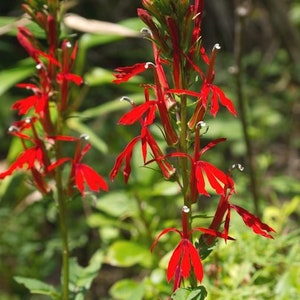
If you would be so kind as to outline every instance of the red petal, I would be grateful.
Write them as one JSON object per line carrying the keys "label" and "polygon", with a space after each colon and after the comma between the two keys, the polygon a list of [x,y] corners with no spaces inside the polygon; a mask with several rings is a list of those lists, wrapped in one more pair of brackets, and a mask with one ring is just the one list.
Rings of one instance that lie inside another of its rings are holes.
{"label": "red petal", "polygon": [[61,73],[59,74],[57,74],[57,78],[56,78],[58,83],[62,83],[63,80],[70,81],[74,82],[76,85],[81,85],[83,82],[83,80],[81,76],[71,73],[65,73],[67,74]]}
{"label": "red petal", "polygon": [[218,97],[218,93],[213,89],[211,89],[212,93],[211,100],[211,106],[210,113],[215,117],[219,109]]}
{"label": "red petal", "polygon": [[275,230],[266,224],[262,222],[261,221],[257,216],[255,216],[246,210],[236,205],[230,205],[231,207],[237,211],[237,212],[242,218],[245,224],[252,229],[255,233],[263,236],[269,238],[274,238],[267,232],[275,232]]}
{"label": "red petal", "polygon": [[153,101],[148,101],[136,107],[135,107],[130,111],[123,115],[117,124],[130,125],[134,123],[139,120],[142,116],[151,106],[155,105],[155,102]]}
{"label": "red petal", "polygon": [[231,112],[234,116],[237,116],[237,113],[233,104],[231,100],[225,96],[224,92],[218,87],[214,85],[213,87],[212,85],[213,93],[216,94],[217,94],[222,105],[226,107],[230,113]]}
{"label": "red petal", "polygon": [[210,196],[206,190],[205,187],[205,181],[203,176],[201,164],[197,163],[195,169],[195,174],[197,185],[197,187],[198,193],[206,196]]}
{"label": "red petal", "polygon": [[69,161],[72,159],[68,158],[62,158],[60,159],[56,162],[51,164],[48,168],[49,173],[51,171],[52,171],[57,167],[61,165],[67,161]]}
{"label": "red petal", "polygon": [[179,265],[180,259],[182,255],[182,250],[183,246],[181,241],[177,246],[173,252],[168,265],[167,270],[167,280],[170,281],[174,276],[176,270]]}
{"label": "red petal", "polygon": [[81,169],[77,169],[76,172],[75,179],[75,183],[78,189],[81,193],[83,196],[84,194],[84,176],[82,172],[79,170]]}
{"label": "red petal", "polygon": [[184,239],[180,242],[183,246],[181,258],[181,265],[183,279],[189,277],[191,268],[190,248],[191,246],[194,247],[188,239]]}
{"label": "red petal", "polygon": [[[78,188],[83,194],[83,188],[82,190],[83,184],[83,179],[85,180],[88,186],[92,191],[96,191],[103,190],[107,191],[108,189],[107,183],[104,180],[97,172],[87,165],[83,164],[78,164],[76,167],[76,172],[75,177],[76,185],[78,182]],[[77,176],[79,176],[78,180],[77,181]]]}
{"label": "red petal", "polygon": [[17,110],[18,110],[19,115],[23,115],[27,113],[31,108],[34,108],[38,100],[38,96],[34,95],[28,97],[27,98],[16,101],[12,106],[12,109]]}
{"label": "red petal", "polygon": [[[126,160],[126,170],[128,170],[130,166],[130,159],[132,155],[133,148],[140,138],[140,136],[136,137],[132,140],[129,143],[125,148],[118,156],[115,161],[114,167],[113,168],[110,173],[110,177],[112,181],[115,178],[119,171],[121,167],[124,160],[125,158]],[[127,182],[130,174],[130,173],[123,177],[125,177],[125,182]]]}
{"label": "red petal", "polygon": [[[215,191],[217,194],[222,195],[224,194],[224,186],[225,186],[227,182],[227,178],[226,174],[221,171],[209,163],[207,162],[202,161],[198,163],[201,164],[202,169],[205,171],[207,178],[211,186]],[[219,181],[221,181],[224,185],[222,186]]]}
{"label": "red petal", "polygon": [[221,232],[217,231],[213,229],[208,228],[198,227],[199,228],[194,228],[190,231],[192,232],[195,231],[199,231],[204,233],[215,237],[219,237],[224,239],[235,240],[234,238],[230,237],[229,237],[225,234]]}
{"label": "red petal", "polygon": [[226,138],[218,138],[220,139],[216,139],[209,143],[203,148],[201,150],[199,153],[200,157],[202,155],[208,150],[216,146],[218,143],[226,141]]}
{"label": "red petal", "polygon": [[9,168],[7,171],[0,173],[0,179],[4,179],[6,177],[11,175],[15,170],[19,168],[20,169],[24,167],[25,164],[26,166],[27,164],[26,169],[31,169],[36,161],[36,160],[40,162],[42,161],[42,156],[43,154],[40,148],[36,147],[33,147],[26,150],[18,156],[18,157],[15,161]]}
{"label": "red petal", "polygon": [[190,254],[191,262],[194,272],[195,275],[198,281],[201,283],[203,278],[203,268],[201,260],[199,253],[192,243],[190,241],[189,246],[189,250]]}
{"label": "red petal", "polygon": [[132,66],[122,67],[120,67],[114,70],[119,73],[116,73],[114,75],[116,78],[113,82],[118,84],[127,81],[134,76],[146,70],[148,65],[146,64],[148,63],[138,63]]}
{"label": "red petal", "polygon": [[177,230],[179,229],[173,228],[167,228],[163,230],[156,238],[152,244],[150,249],[151,251],[152,252],[160,238],[164,235],[167,234],[167,233],[173,231],[171,232],[176,232],[180,234],[181,237],[182,235],[181,231]]}

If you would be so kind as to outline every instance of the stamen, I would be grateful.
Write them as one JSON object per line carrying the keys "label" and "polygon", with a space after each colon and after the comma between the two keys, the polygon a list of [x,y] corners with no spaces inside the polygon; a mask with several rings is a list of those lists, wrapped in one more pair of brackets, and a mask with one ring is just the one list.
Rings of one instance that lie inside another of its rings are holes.
{"label": "stamen", "polygon": [[30,117],[26,117],[24,121],[25,121],[26,124],[30,124],[32,120],[32,118]]}
{"label": "stamen", "polygon": [[144,27],[139,31],[142,33],[143,37],[151,37],[152,36],[152,32],[149,28],[145,27]]}
{"label": "stamen", "polygon": [[188,212],[189,214],[190,210],[187,206],[183,206],[182,208],[182,212],[187,214]]}
{"label": "stamen", "polygon": [[237,164],[233,164],[232,167],[232,169],[237,169],[241,172],[244,171],[244,166],[242,164],[238,163]]}
{"label": "stamen", "polygon": [[199,128],[204,129],[205,127],[205,131],[200,133],[202,134],[200,135],[203,135],[207,133],[209,129],[209,127],[206,122],[202,121],[199,121],[196,125],[196,127],[201,127]]}
{"label": "stamen", "polygon": [[36,67],[37,70],[41,70],[43,66],[41,65],[43,64],[37,64]]}
{"label": "stamen", "polygon": [[147,62],[145,65],[145,69],[147,69],[152,66],[153,67],[155,68],[155,64],[151,62]]}
{"label": "stamen", "polygon": [[217,42],[214,46],[212,51],[216,50],[220,50],[221,48],[220,44],[218,43]]}
{"label": "stamen", "polygon": [[130,100],[132,99],[126,96],[124,96],[119,100],[121,101],[125,101],[131,104],[131,105],[135,105],[134,104],[133,100]]}
{"label": "stamen", "polygon": [[72,46],[71,42],[67,41],[66,46],[68,48],[72,48]]}
{"label": "stamen", "polygon": [[194,20],[199,16],[201,15],[201,12],[198,13],[191,19]]}
{"label": "stamen", "polygon": [[88,141],[86,140],[89,140],[90,136],[86,134],[81,134],[80,137],[80,139]]}
{"label": "stamen", "polygon": [[8,132],[12,133],[15,132],[19,132],[20,130],[17,126],[13,125],[8,128]]}
{"label": "stamen", "polygon": [[202,128],[203,128],[207,126],[207,124],[203,121],[199,121],[196,126],[198,127],[199,125],[201,129]]}

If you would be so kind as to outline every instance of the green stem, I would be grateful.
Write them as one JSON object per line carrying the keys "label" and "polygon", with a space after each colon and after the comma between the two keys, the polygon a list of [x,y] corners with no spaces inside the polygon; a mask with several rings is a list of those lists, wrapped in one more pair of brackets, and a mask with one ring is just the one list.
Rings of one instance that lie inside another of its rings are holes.
{"label": "green stem", "polygon": [[[62,176],[60,167],[58,167],[55,176],[56,185],[57,189],[57,198],[59,214],[59,220],[60,232],[62,247],[62,268],[61,272],[62,296],[62,300],[69,300],[69,254],[68,231],[68,227],[67,223],[68,217],[68,213],[67,200],[64,194],[62,182]],[[56,155],[60,158],[60,142],[57,142],[56,149]]]}
{"label": "green stem", "polygon": [[242,62],[242,41],[245,17],[247,16],[247,11],[242,10],[242,5],[240,0],[236,0],[236,11],[235,34],[234,56],[235,62],[235,81],[237,96],[240,117],[242,125],[242,129],[247,152],[247,158],[249,166],[249,172],[251,188],[252,197],[254,205],[255,212],[258,216],[260,214],[259,203],[259,193],[257,183],[257,176],[255,168],[255,160],[253,152],[253,148],[250,137],[248,131],[249,123],[248,125],[245,99],[243,90],[242,79],[242,71],[243,67]]}

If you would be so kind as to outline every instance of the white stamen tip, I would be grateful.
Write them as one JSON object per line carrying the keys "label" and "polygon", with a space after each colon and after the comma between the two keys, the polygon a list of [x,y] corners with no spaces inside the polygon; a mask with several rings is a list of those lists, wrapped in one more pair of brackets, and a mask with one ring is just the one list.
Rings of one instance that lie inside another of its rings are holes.
{"label": "white stamen tip", "polygon": [[187,213],[191,212],[190,211],[190,210],[187,206],[183,206],[182,208],[182,212]]}
{"label": "white stamen tip", "polygon": [[80,134],[80,139],[88,141],[86,140],[89,140],[90,136],[86,134],[82,134],[81,136]]}
{"label": "white stamen tip", "polygon": [[206,127],[208,125],[203,121],[201,121],[197,123],[197,126],[200,126],[202,128]]}
{"label": "white stamen tip", "polygon": [[152,66],[153,67],[155,67],[155,64],[151,62],[147,62],[145,65],[145,69],[147,69]]}
{"label": "white stamen tip", "polygon": [[149,28],[145,27],[143,27],[140,31],[143,35],[148,36],[148,35],[151,36],[152,34],[151,30]]}
{"label": "white stamen tip", "polygon": [[235,168],[242,172],[243,170],[244,172],[244,166],[242,164],[238,163],[237,164],[233,164],[232,167],[232,169],[236,169]]}
{"label": "white stamen tip", "polygon": [[8,132],[18,132],[19,130],[20,129],[16,126],[13,125],[8,128]]}
{"label": "white stamen tip", "polygon": [[217,49],[215,50],[220,50],[221,48],[221,47],[219,43],[216,43],[213,48],[213,50]]}
{"label": "white stamen tip", "polygon": [[131,98],[127,97],[128,96],[124,96],[119,100],[121,101],[125,101],[131,104],[132,106],[134,103]]}
{"label": "white stamen tip", "polygon": [[37,64],[36,67],[37,70],[41,70],[42,68],[42,64]]}
{"label": "white stamen tip", "polygon": [[25,123],[30,124],[31,122],[31,118],[30,117],[26,117],[25,119]]}

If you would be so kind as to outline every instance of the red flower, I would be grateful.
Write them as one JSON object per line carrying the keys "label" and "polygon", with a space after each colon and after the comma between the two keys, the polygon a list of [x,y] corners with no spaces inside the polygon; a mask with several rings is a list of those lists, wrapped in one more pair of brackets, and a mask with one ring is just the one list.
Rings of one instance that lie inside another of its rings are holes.
{"label": "red flower", "polygon": [[163,154],[157,143],[151,134],[147,127],[143,127],[140,135],[132,139],[127,145],[124,149],[117,157],[114,164],[113,168],[110,173],[110,178],[113,180],[118,173],[124,161],[125,162],[125,166],[123,170],[123,174],[125,182],[127,184],[131,171],[131,167],[130,162],[132,157],[133,149],[135,145],[138,141],[141,141],[142,147],[142,151],[144,162],[146,162],[147,152],[147,146],[149,146],[151,150],[153,155],[156,159],[155,160],[159,166],[165,178],[168,179],[175,173],[175,169],[167,160],[163,158]]}
{"label": "red flower", "polygon": [[[242,218],[245,224],[252,229],[254,233],[258,234],[267,238],[273,238],[269,232],[275,232],[275,230],[266,224],[261,221],[258,217],[252,214],[239,206],[231,204],[229,201],[230,198],[234,192],[234,188],[232,179],[228,175],[228,182],[224,189],[224,194],[220,198],[218,206],[211,224],[209,227],[210,229],[218,231],[222,223],[224,222],[224,227],[223,232],[226,241],[228,236],[231,214],[232,207]],[[205,239],[206,242],[209,246],[213,241],[215,239],[210,236],[206,236]]]}
{"label": "red flower", "polygon": [[28,83],[22,83],[24,84],[19,84],[16,86],[22,88],[31,89],[34,93],[34,95],[32,95],[23,99],[21,99],[17,101],[12,105],[12,109],[18,110],[19,115],[25,115],[32,108],[34,108],[36,114],[40,115],[40,114],[44,112],[45,108],[48,103],[49,95],[48,97],[48,92],[41,90],[40,88],[33,84]]}
{"label": "red flower", "polygon": [[133,109],[123,115],[120,119],[118,123],[125,125],[130,125],[138,121],[139,121],[142,127],[140,135],[132,139],[125,148],[118,156],[115,161],[113,168],[110,174],[110,178],[113,180],[118,173],[124,161],[125,162],[125,166],[123,170],[124,179],[127,184],[131,171],[131,167],[130,163],[134,146],[139,141],[141,141],[142,147],[142,152],[144,163],[146,163],[147,155],[147,147],[149,146],[155,159],[161,170],[165,178],[168,179],[175,173],[175,169],[166,159],[162,158],[163,154],[159,146],[151,134],[150,130],[148,128],[154,121],[155,117],[156,107],[160,105],[158,100],[156,101],[150,101],[149,98],[148,88],[149,87],[145,86],[145,94],[146,102],[138,106],[133,105]]}
{"label": "red flower", "polygon": [[258,217],[252,214],[246,210],[236,205],[230,204],[230,208],[233,208],[242,218],[245,224],[246,225],[252,229],[254,233],[258,234],[267,238],[269,238],[273,239],[273,237],[268,233],[271,232],[275,232],[275,230],[266,224],[261,221]]}
{"label": "red flower", "polygon": [[33,59],[38,63],[40,62],[39,55],[41,51],[38,49],[37,42],[36,38],[34,36],[27,28],[20,26],[18,29],[17,38],[19,42],[22,46]]}
{"label": "red flower", "polygon": [[[85,155],[91,147],[91,144],[87,144],[81,151],[81,139],[77,139],[77,147],[74,159],[68,158],[62,158],[49,166],[48,171],[51,171],[57,167],[61,165],[67,161],[72,161],[72,166],[69,178],[69,191],[72,195],[73,186],[74,182],[81,194],[84,195],[85,183],[89,188],[91,190],[97,192],[101,190],[108,191],[108,186],[104,179],[93,169],[89,166],[85,164],[81,163],[81,161]],[[73,141],[75,138],[70,137],[59,136],[54,139],[65,141]]]}
{"label": "red flower", "polygon": [[[200,256],[198,251],[191,241],[191,236],[194,231],[198,231],[217,237],[225,238],[224,234],[210,229],[199,227],[193,229],[189,231],[187,230],[188,224],[187,226],[188,221],[187,216],[189,212],[189,208],[185,206],[182,209],[182,224],[183,230],[181,231],[175,228],[168,228],[163,230],[157,237],[154,241],[151,247],[152,252],[157,243],[160,238],[167,233],[172,231],[177,232],[180,236],[181,240],[176,247],[173,252],[169,261],[167,269],[167,280],[169,281],[174,277],[174,291],[180,286],[181,278],[185,279],[189,277],[192,269],[194,273],[196,278],[200,282],[202,282],[203,276],[203,268]],[[230,236],[229,239],[233,240]]]}
{"label": "red flower", "polygon": [[24,168],[28,170],[31,169],[36,168],[36,163],[43,165],[43,152],[41,148],[37,146],[36,146],[29,148],[22,152],[12,164],[7,171],[0,173],[0,179],[4,179],[6,177],[11,175],[15,170]]}
{"label": "red flower", "polygon": [[117,84],[128,81],[131,78],[138,74],[143,72],[148,69],[149,65],[149,63],[138,63],[132,66],[122,67],[120,67],[115,69],[116,73],[114,75],[116,79],[114,80],[112,81]]}
{"label": "red flower", "polygon": [[[166,155],[162,158],[171,157],[186,157],[190,160],[192,165],[191,169],[190,178],[190,188],[192,192],[196,186],[198,193],[206,196],[210,196],[206,189],[206,186],[204,174],[205,174],[210,186],[214,189],[217,194],[222,195],[224,194],[224,186],[226,186],[228,182],[228,176],[223,172],[217,168],[213,165],[207,162],[199,159],[205,152],[213,147],[217,144],[226,140],[225,138],[221,138],[213,141],[199,151],[199,152],[195,153],[193,157],[186,153],[178,152],[174,152]],[[153,161],[158,159],[154,159],[146,163],[150,163]]]}
{"label": "red flower", "polygon": [[[36,122],[36,118],[27,118],[27,119],[15,122],[9,129],[9,133],[21,139],[24,150],[16,159],[11,165],[5,172],[0,173],[0,179],[3,179],[8,176],[12,175],[12,173],[18,169],[23,169],[30,170],[36,174],[36,179],[38,172],[41,176],[48,164],[48,158],[46,153],[42,142],[36,134],[36,130],[34,124]],[[29,129],[31,129],[33,133],[33,137],[22,132]],[[32,147],[28,148],[25,142],[25,140],[33,143],[34,145]]]}

